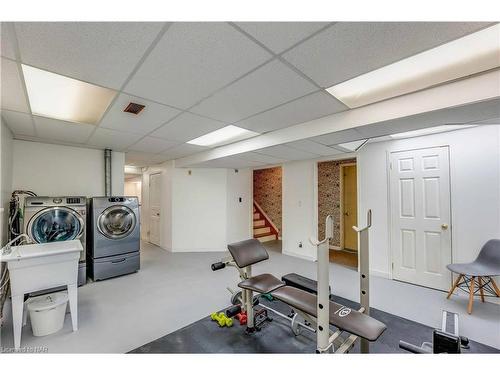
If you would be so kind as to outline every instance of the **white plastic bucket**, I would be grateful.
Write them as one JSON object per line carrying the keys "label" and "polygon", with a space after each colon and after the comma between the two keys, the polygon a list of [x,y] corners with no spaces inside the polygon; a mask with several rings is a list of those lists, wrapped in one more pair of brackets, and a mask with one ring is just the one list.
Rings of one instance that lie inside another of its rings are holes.
{"label": "white plastic bucket", "polygon": [[31,298],[27,301],[27,306],[30,316],[31,324],[34,336],[45,336],[57,332],[63,327],[65,314],[68,300],[68,296],[67,292],[58,292]]}

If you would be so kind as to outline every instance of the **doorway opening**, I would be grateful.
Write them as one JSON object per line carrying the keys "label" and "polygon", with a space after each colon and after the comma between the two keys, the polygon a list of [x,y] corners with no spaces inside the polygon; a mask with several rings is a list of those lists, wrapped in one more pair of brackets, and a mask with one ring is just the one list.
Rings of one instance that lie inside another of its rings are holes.
{"label": "doorway opening", "polygon": [[140,168],[136,168],[126,167],[124,175],[124,196],[130,196],[137,197],[139,205],[139,225],[141,225],[142,215],[142,172]]}
{"label": "doorway opening", "polygon": [[154,245],[161,246],[161,236],[160,232],[161,218],[161,191],[162,175],[159,171],[158,173],[153,173],[149,175],[149,232],[148,241]]}
{"label": "doorway opening", "polygon": [[282,167],[276,167],[261,169],[257,169],[253,171],[253,203],[252,207],[253,223],[253,237],[257,239],[269,250],[278,252],[282,251],[281,237],[282,225]]}
{"label": "doorway opening", "polygon": [[351,228],[357,225],[357,208],[358,204],[357,193],[357,165],[355,157],[349,159],[318,162],[317,168],[318,172],[318,234],[319,238],[323,238],[325,234],[325,220],[327,215],[332,215],[334,220],[333,237],[330,243],[330,262],[356,269],[358,268],[358,241],[356,232]]}

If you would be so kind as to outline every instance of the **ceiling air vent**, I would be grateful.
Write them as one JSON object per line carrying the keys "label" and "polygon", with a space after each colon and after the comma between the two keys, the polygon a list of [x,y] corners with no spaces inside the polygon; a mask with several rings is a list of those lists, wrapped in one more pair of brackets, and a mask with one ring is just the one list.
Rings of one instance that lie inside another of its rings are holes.
{"label": "ceiling air vent", "polygon": [[144,105],[139,104],[130,102],[126,107],[124,110],[124,112],[131,113],[136,115],[140,113],[145,107]]}

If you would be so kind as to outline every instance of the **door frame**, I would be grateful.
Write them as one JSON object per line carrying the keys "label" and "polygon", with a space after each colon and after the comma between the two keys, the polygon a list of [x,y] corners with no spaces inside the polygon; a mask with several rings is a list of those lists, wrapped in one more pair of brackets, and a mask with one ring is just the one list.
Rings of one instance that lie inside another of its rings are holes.
{"label": "door frame", "polygon": [[[159,244],[152,243],[150,238],[151,232],[151,227],[152,223],[151,216],[151,181],[151,177],[155,175],[159,175],[160,179],[160,183],[162,183],[161,176],[162,178],[162,172],[160,171],[150,173],[148,177],[148,222],[147,241],[148,243],[161,247],[161,221],[163,220],[161,200],[161,190],[160,193],[160,206],[159,210],[160,212],[160,233]],[[161,184],[160,186],[160,191],[161,189]],[[142,189],[141,192],[142,194]]]}
{"label": "door frame", "polygon": [[[281,208],[282,206],[281,215],[281,221],[282,226],[281,231],[277,237],[277,240],[282,241],[283,235],[283,210],[284,204],[283,195],[284,177],[283,179],[284,173],[284,168],[283,164],[272,164],[259,167],[254,167],[250,169],[251,175],[250,186],[250,204],[249,208],[250,222],[250,231],[249,235],[253,240],[254,236],[253,222],[254,196],[254,171],[267,169],[280,168],[281,170],[281,179],[282,177],[281,186]],[[266,218],[270,221],[270,218]],[[283,253],[283,247],[282,250]]]}
{"label": "door frame", "polygon": [[[448,155],[449,192],[450,214],[450,221],[449,230],[451,231],[450,236],[450,242],[451,262],[454,262],[454,238],[455,234],[454,229],[453,201],[452,164],[452,152],[450,144],[435,144],[431,143],[425,147],[411,147],[407,149],[396,148],[386,150],[386,165],[387,177],[386,181],[387,187],[387,213],[388,221],[387,232],[389,248],[388,264],[389,276],[390,280],[394,280],[393,258],[394,254],[394,245],[392,239],[392,231],[393,223],[391,197],[391,154],[393,153],[413,151],[442,147],[447,149]],[[403,282],[425,288],[434,289],[421,285],[398,280],[397,281]],[[453,281],[453,277],[450,275],[450,286]]]}
{"label": "door frame", "polygon": [[[352,159],[355,159],[355,162],[351,163],[357,165],[356,172],[356,179],[358,188],[357,191],[357,196],[358,208],[359,206],[360,199],[359,178],[360,174],[359,161],[359,157],[358,153],[341,153],[343,154],[334,155],[316,159],[314,161],[314,184],[313,189],[314,199],[313,197],[314,207],[313,211],[314,213],[313,227],[318,235],[319,224],[318,207],[319,203],[318,180],[318,164],[324,162],[333,162]],[[329,250],[340,250],[342,249],[330,245]],[[343,237],[343,227],[339,228],[341,236]],[[359,224],[360,215],[359,208],[358,213],[357,221]],[[343,238],[340,243],[343,245]],[[340,225],[344,225],[342,223],[342,219]],[[359,270],[359,263],[358,265],[358,272]]]}
{"label": "door frame", "polygon": [[[340,250],[345,250],[344,237],[345,218],[344,214],[344,175],[343,171],[346,166],[357,166],[357,159],[356,162],[346,163],[340,165],[340,195],[340,221],[339,225],[340,245]],[[357,204],[359,203],[358,188],[358,173],[356,167],[356,196]],[[356,217],[356,222],[358,222],[358,217]],[[346,160],[345,158],[340,160]]]}

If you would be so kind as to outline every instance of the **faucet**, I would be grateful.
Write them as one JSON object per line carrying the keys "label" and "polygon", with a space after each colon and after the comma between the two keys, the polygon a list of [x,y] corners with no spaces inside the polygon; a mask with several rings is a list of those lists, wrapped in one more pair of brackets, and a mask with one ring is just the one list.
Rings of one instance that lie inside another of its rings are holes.
{"label": "faucet", "polygon": [[12,240],[7,243],[4,247],[2,247],[0,251],[0,255],[8,255],[12,252],[12,248],[11,245],[23,237],[27,244],[29,244],[33,243],[33,242],[29,236],[26,234],[24,233],[19,235]]}

